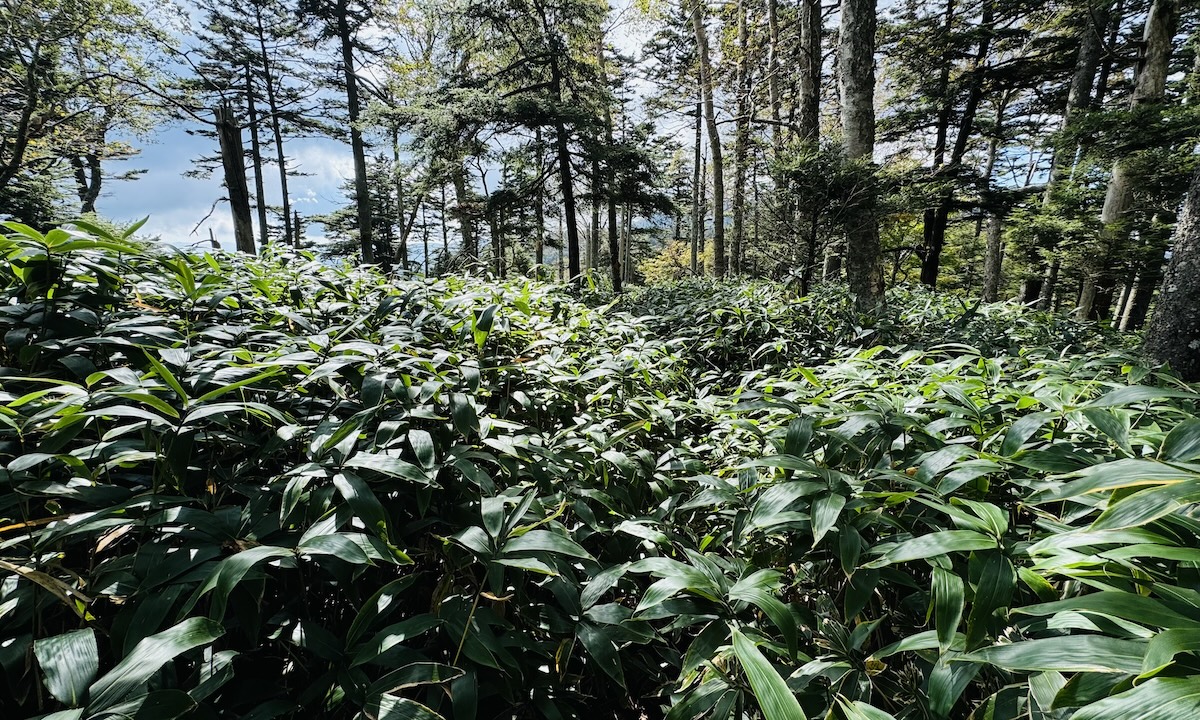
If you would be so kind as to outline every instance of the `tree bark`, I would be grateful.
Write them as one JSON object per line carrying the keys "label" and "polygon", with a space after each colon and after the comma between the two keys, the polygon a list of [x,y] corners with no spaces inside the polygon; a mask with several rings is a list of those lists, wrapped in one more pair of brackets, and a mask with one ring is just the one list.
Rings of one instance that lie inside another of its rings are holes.
{"label": "tree bark", "polygon": [[[876,0],[843,0],[840,31],[839,68],[842,117],[846,157],[851,160],[866,160],[869,164],[873,156],[875,136],[874,95],[874,52],[876,25]],[[874,191],[869,189],[852,213],[847,225],[846,264],[847,281],[857,310],[866,313],[876,313],[883,303],[883,278]]]}
{"label": "tree bark", "polygon": [[[1114,251],[1130,238],[1127,217],[1133,205],[1133,178],[1127,162],[1119,158],[1114,164],[1112,175],[1108,184],[1101,216],[1102,225],[1101,244],[1097,261],[1085,272],[1084,287],[1077,313],[1079,319],[1097,318],[1098,314],[1097,298],[1111,297],[1115,280],[1111,269]],[[1147,17],[1143,38],[1143,50],[1139,62],[1139,69],[1130,101],[1131,108],[1162,101],[1164,97],[1173,37],[1179,14],[1179,0],[1154,0]]]}
{"label": "tree bark", "polygon": [[[563,207],[568,257],[568,273],[574,283],[582,283],[580,261],[580,253],[578,227],[569,148],[569,137],[562,115],[556,115],[554,123],[560,187],[563,198]],[[556,102],[560,107],[563,101],[561,68],[558,63],[557,55],[552,55],[550,64],[551,74],[551,89]]]}
{"label": "tree bark", "polygon": [[731,269],[734,276],[742,273],[742,256],[745,239],[745,223],[747,166],[750,138],[750,117],[753,113],[750,94],[750,81],[748,64],[749,46],[746,0],[739,0],[737,10],[738,55],[736,72],[737,98],[737,112],[735,136],[734,161],[735,168],[733,210],[733,233],[731,259]]}
{"label": "tree bark", "polygon": [[[101,158],[96,152],[89,152],[81,156],[72,156],[70,159],[75,176],[77,192],[81,206],[81,214],[95,213],[95,204],[101,191],[102,177]],[[99,145],[103,145],[102,139]]]}
{"label": "tree bark", "polygon": [[798,102],[799,135],[801,140],[816,143],[819,139],[819,108],[822,67],[822,31],[821,0],[801,0],[799,9],[800,13],[800,44]]}
{"label": "tree bark", "polygon": [[461,161],[456,161],[451,172],[451,183],[454,188],[456,204],[454,213],[459,223],[462,242],[461,252],[469,258],[477,259],[479,251],[478,238],[470,205],[466,180],[466,172],[462,165]]}
{"label": "tree bark", "polygon": [[1001,275],[1003,222],[999,214],[993,213],[988,216],[987,239],[983,277],[982,300],[988,303],[997,301]]}
{"label": "tree bark", "polygon": [[713,95],[713,84],[706,30],[705,26],[703,0],[693,0],[691,18],[696,41],[700,73],[700,84],[711,157],[712,171],[712,188],[714,219],[713,237],[714,275],[719,278],[724,277],[726,272],[724,223],[724,182],[721,140],[717,123]]}
{"label": "tree bark", "polygon": [[701,188],[703,165],[702,154],[702,103],[697,101],[695,109],[693,160],[692,215],[691,252],[690,256],[691,270],[694,275],[702,271],[699,265],[699,252],[704,231],[703,214],[702,206],[707,201]]}
{"label": "tree bark", "polygon": [[274,86],[275,81],[271,69],[271,63],[266,43],[266,34],[259,6],[254,3],[260,60],[262,64],[263,76],[271,129],[276,153],[276,161],[278,165],[281,196],[282,215],[284,223],[284,242],[295,246],[299,245],[296,229],[293,224],[288,185],[288,174],[280,120],[280,112]]}
{"label": "tree bark", "polygon": [[[937,158],[936,174],[946,169],[954,169],[960,165],[965,154],[972,132],[978,107],[983,95],[986,64],[992,36],[992,26],[994,22],[994,0],[984,0],[980,25],[981,33],[976,54],[973,61],[971,81],[948,164],[940,165],[941,158]],[[936,286],[940,269],[940,261],[945,242],[945,235],[948,224],[951,197],[943,197],[937,206],[925,212],[924,253],[921,259],[921,282],[932,288]],[[948,122],[939,124],[940,136],[940,146],[944,151],[947,141]],[[948,9],[947,26],[949,26],[951,9]],[[945,117],[948,117],[948,98]]]}
{"label": "tree bark", "polygon": [[224,103],[215,110],[216,125],[227,192],[233,220],[236,250],[253,255],[256,251],[251,216],[250,199],[246,179],[241,131],[232,108],[228,103]]}
{"label": "tree bark", "polygon": [[1183,212],[1176,227],[1171,258],[1155,310],[1147,330],[1143,350],[1147,356],[1157,362],[1167,363],[1188,382],[1200,381],[1200,169],[1193,176]]}
{"label": "tree bark", "polygon": [[346,0],[337,0],[336,8],[337,18],[337,30],[341,47],[341,55],[346,95],[351,143],[355,175],[354,179],[359,238],[363,264],[372,264],[376,261],[373,237],[371,198],[369,192],[364,142],[359,124],[361,111],[357,77],[354,65],[353,36],[349,23]]}
{"label": "tree bark", "polygon": [[250,133],[251,145],[251,165],[254,176],[256,205],[259,227],[259,244],[261,248],[266,248],[269,242],[269,237],[265,191],[263,175],[263,164],[259,132],[259,120],[254,97],[251,68],[248,62],[245,67],[245,76],[248,119],[248,129]]}

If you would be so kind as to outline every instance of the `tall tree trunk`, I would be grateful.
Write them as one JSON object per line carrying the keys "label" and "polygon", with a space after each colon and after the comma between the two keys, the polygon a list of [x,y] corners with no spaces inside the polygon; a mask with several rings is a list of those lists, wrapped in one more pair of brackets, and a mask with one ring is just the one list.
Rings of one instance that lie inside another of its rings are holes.
{"label": "tall tree trunk", "polygon": [[269,242],[267,211],[263,173],[263,163],[259,133],[259,119],[256,106],[251,68],[248,62],[245,66],[246,97],[247,103],[248,121],[251,143],[251,166],[253,171],[255,187],[256,207],[259,226],[259,244],[261,248],[266,248]]}
{"label": "tall tree trunk", "polygon": [[601,218],[601,207],[604,203],[602,185],[601,164],[598,158],[594,158],[592,164],[592,174],[590,188],[592,196],[591,209],[591,229],[588,238],[584,260],[585,266],[590,269],[596,268],[599,262],[598,258],[600,245],[599,238]]}
{"label": "tall tree trunk", "polygon": [[750,140],[750,117],[752,113],[749,70],[748,66],[749,40],[746,0],[738,0],[737,12],[738,54],[736,73],[737,97],[737,117],[735,123],[735,137],[734,162],[735,168],[733,210],[733,237],[731,257],[731,269],[734,276],[742,273],[742,256],[745,239],[745,218],[747,166]]}
{"label": "tall tree trunk", "polygon": [[[1107,188],[1101,216],[1102,225],[1101,246],[1095,262],[1085,270],[1084,287],[1076,314],[1079,319],[1097,318],[1106,312],[1114,290],[1115,278],[1112,268],[1115,251],[1129,239],[1128,215],[1133,205],[1133,185],[1135,181],[1128,163],[1122,158],[1115,162]],[[1130,101],[1131,108],[1163,101],[1174,34],[1179,14],[1179,0],[1154,0],[1146,20],[1138,72]]]}
{"label": "tall tree trunk", "polygon": [[399,129],[394,125],[391,130],[391,138],[393,166],[393,181],[396,207],[395,212],[395,220],[399,228],[398,254],[401,268],[407,271],[409,267],[408,239],[419,208],[423,200],[420,192],[414,199],[414,203],[409,220],[405,222],[404,203],[404,175],[400,157]]}
{"label": "tall tree trunk", "polygon": [[[991,42],[994,19],[994,0],[985,0],[982,9],[980,41],[973,61],[971,81],[958,126],[954,145],[951,150],[948,165],[940,166],[937,170],[953,170],[961,164],[974,128],[976,114],[983,95],[987,60]],[[924,231],[924,244],[921,267],[921,282],[930,287],[936,287],[949,216],[951,197],[943,196],[937,206],[925,212],[926,224]],[[944,149],[948,140],[943,133],[940,146]]]}
{"label": "tall tree trunk", "polygon": [[462,242],[461,253],[471,259],[477,259],[479,252],[479,243],[466,181],[466,172],[461,161],[455,161],[451,171],[451,183],[454,188],[456,204],[454,213],[459,223]]}
{"label": "tall tree trunk", "polygon": [[[101,160],[97,152],[88,152],[82,155],[73,155],[69,158],[73,168],[76,183],[76,187],[81,206],[80,213],[84,214],[95,213],[95,205],[101,191],[102,177]],[[103,146],[103,139],[98,145]]]}
{"label": "tall tree trunk", "polygon": [[359,126],[361,111],[353,49],[354,37],[349,24],[346,0],[336,0],[337,30],[341,47],[341,57],[345,86],[351,144],[354,166],[354,184],[360,247],[364,264],[372,264],[376,261],[373,234],[371,201],[368,182],[364,140]]}
{"label": "tall tree trunk", "polygon": [[[605,168],[606,178],[604,192],[606,199],[608,247],[610,258],[610,271],[614,293],[622,293],[622,287],[623,273],[618,233],[616,202],[613,193],[615,178],[613,169],[610,164]],[[604,109],[605,137],[606,143],[610,148],[613,144],[613,123],[611,109],[606,105]]]}
{"label": "tall tree trunk", "polygon": [[987,237],[983,277],[982,300],[988,303],[997,302],[1001,275],[1003,222],[999,214],[994,212],[988,216]]}
{"label": "tall tree trunk", "polygon": [[726,272],[724,221],[724,190],[723,157],[720,136],[716,118],[713,94],[713,83],[706,29],[705,24],[703,0],[693,0],[691,18],[696,41],[700,73],[700,83],[712,165],[712,188],[714,219],[713,237],[714,275],[719,278],[724,277]]}
{"label": "tall tree trunk", "polygon": [[1147,330],[1143,350],[1147,356],[1156,361],[1168,363],[1188,382],[1200,381],[1200,282],[1200,169],[1193,176],[1184,209],[1175,230],[1172,254],[1154,313]]}
{"label": "tall tree trunk", "polygon": [[768,30],[767,83],[768,98],[772,121],[771,129],[772,145],[777,159],[782,148],[783,128],[781,108],[782,100],[779,79],[779,52],[780,48],[778,6],[778,0],[767,0]]}
{"label": "tall tree trunk", "polygon": [[244,153],[240,129],[234,111],[228,103],[222,103],[215,111],[216,125],[227,192],[233,220],[236,250],[253,255],[256,251],[251,218],[250,198],[245,174]]}
{"label": "tall tree trunk", "polygon": [[280,118],[280,111],[274,87],[275,81],[272,71],[272,65],[266,43],[266,34],[259,5],[252,2],[255,13],[259,51],[270,122],[278,167],[281,192],[282,215],[284,223],[284,242],[295,246],[299,245],[297,234],[292,222],[288,184],[288,173],[284,149]]}
{"label": "tall tree trunk", "polygon": [[[1086,8],[1081,15],[1078,28],[1079,50],[1063,110],[1061,127],[1065,130],[1079,111],[1092,105],[1094,95],[1093,91],[1104,45],[1104,33],[1109,21],[1110,0],[1099,5]],[[1021,297],[1020,302],[1029,303],[1036,299],[1038,309],[1048,309],[1054,293],[1061,261],[1057,256],[1058,248],[1056,238],[1046,252],[1051,259],[1043,274],[1043,280],[1039,283],[1022,283],[1023,292],[1026,288],[1039,290],[1037,297]],[[1051,159],[1051,166],[1043,200],[1043,207],[1049,208],[1056,189],[1064,177],[1072,174],[1081,151],[1077,147],[1068,162],[1056,151]]]}
{"label": "tall tree trunk", "polygon": [[541,174],[541,165],[544,154],[542,131],[539,126],[535,131],[535,144],[538,160],[537,165],[540,175],[536,196],[535,208],[535,218],[536,228],[534,252],[537,278],[542,276],[540,267],[544,262],[544,248],[545,220],[544,213],[546,193],[545,189],[544,174]]}
{"label": "tall tree trunk", "polygon": [[693,159],[692,214],[691,252],[690,257],[691,270],[693,274],[697,274],[703,270],[699,265],[699,253],[704,230],[702,206],[706,199],[701,188],[702,176],[702,103],[697,101],[695,108]]}
{"label": "tall tree trunk", "polygon": [[[846,156],[850,159],[872,161],[875,137],[874,90],[875,83],[874,54],[876,26],[876,0],[843,0],[840,31],[839,66],[842,119]],[[868,190],[852,213],[847,225],[846,260],[847,281],[857,310],[866,313],[876,313],[883,302],[883,276],[874,193]]]}
{"label": "tall tree trunk", "polygon": [[[571,279],[577,283],[582,283],[581,272],[579,239],[570,155],[568,131],[561,115],[556,115],[554,123],[560,186],[562,196],[568,258],[568,271]],[[561,69],[559,65],[557,55],[552,55],[550,63],[551,75],[551,88],[556,104],[561,107],[563,102]]]}
{"label": "tall tree trunk", "polygon": [[799,132],[801,140],[816,143],[819,139],[819,108],[822,67],[822,31],[821,0],[800,0],[800,17],[799,100]]}

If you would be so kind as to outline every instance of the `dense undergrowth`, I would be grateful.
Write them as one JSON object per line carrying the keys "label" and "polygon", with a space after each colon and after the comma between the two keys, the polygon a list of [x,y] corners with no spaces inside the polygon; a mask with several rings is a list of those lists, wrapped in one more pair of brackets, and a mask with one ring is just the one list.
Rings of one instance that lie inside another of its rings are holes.
{"label": "dense undergrowth", "polygon": [[1195,717],[1200,676],[1199,431],[1194,390],[1139,362],[1098,329],[1002,305],[979,307],[924,293],[895,293],[883,321],[864,329],[836,293],[798,300],[783,286],[697,283],[643,290],[612,304],[582,303],[557,287],[522,281],[386,279],[368,271],[334,269],[297,254],[256,259],[162,254],[80,231],[34,232],[16,225],[3,245],[0,370],[0,707],[4,717],[105,718],[733,718],[1032,718],[1084,720]]}

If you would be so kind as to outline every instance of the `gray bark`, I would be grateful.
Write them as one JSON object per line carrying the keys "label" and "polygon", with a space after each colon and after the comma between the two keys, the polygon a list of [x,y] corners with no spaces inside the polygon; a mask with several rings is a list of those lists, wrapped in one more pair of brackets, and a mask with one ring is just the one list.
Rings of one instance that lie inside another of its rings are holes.
{"label": "gray bark", "polygon": [[712,190],[714,217],[713,239],[714,275],[719,278],[724,277],[726,270],[724,225],[724,191],[723,158],[720,135],[716,119],[713,95],[713,83],[706,29],[705,25],[703,0],[693,0],[691,18],[697,46],[700,74],[700,83],[704,112],[712,162]]}
{"label": "gray bark", "polygon": [[251,217],[250,198],[246,179],[241,131],[232,108],[226,103],[219,106],[215,111],[217,131],[226,187],[234,226],[235,244],[238,251],[252,254],[256,253]]}
{"label": "gray bark", "polygon": [[268,244],[269,238],[261,146],[259,136],[259,120],[256,106],[250,65],[245,66],[246,93],[248,120],[251,143],[251,164],[254,176],[256,205],[259,227],[259,241],[260,247],[265,248]]}
{"label": "gray bark", "polygon": [[[1116,160],[1107,189],[1101,219],[1103,227],[1098,262],[1086,271],[1080,304],[1076,311],[1078,319],[1087,319],[1093,315],[1095,299],[1100,292],[1111,293],[1113,280],[1110,268],[1113,252],[1130,237],[1126,221],[1132,205],[1133,178],[1125,160]],[[1163,101],[1174,33],[1179,13],[1179,0],[1155,0],[1150,9],[1143,36],[1143,49],[1134,89],[1130,101],[1131,108]]]}
{"label": "gray bark", "polygon": [[822,29],[821,0],[800,0],[800,39],[799,106],[798,119],[801,139],[808,142],[817,142],[819,138],[819,106],[822,65]]}
{"label": "gray bark", "polygon": [[989,303],[997,301],[1001,274],[1003,221],[998,214],[994,213],[988,216],[987,239],[983,277],[982,300]]}
{"label": "gray bark", "polygon": [[[873,155],[875,135],[874,92],[874,49],[876,26],[876,0],[843,0],[841,17],[839,59],[840,92],[846,156],[852,160],[866,159],[869,163]],[[856,308],[861,312],[874,313],[883,302],[883,275],[877,222],[872,192],[866,192],[847,223],[846,275]]]}
{"label": "gray bark", "polygon": [[1200,381],[1200,169],[1193,176],[1183,212],[1176,227],[1172,254],[1157,303],[1147,331],[1143,351],[1154,361],[1168,363],[1188,382]]}
{"label": "gray bark", "polygon": [[737,110],[734,157],[735,173],[733,207],[733,237],[731,257],[731,269],[734,275],[742,273],[742,256],[745,239],[745,208],[747,164],[749,150],[750,118],[752,113],[750,91],[750,81],[748,65],[749,45],[749,34],[747,24],[747,10],[744,0],[739,0],[737,9],[738,55],[736,74],[737,94]]}
{"label": "gray bark", "polygon": [[348,20],[348,13],[345,0],[338,0],[336,9],[337,17],[337,30],[341,48],[341,56],[346,96],[351,144],[354,166],[354,180],[359,238],[363,264],[375,263],[375,251],[373,237],[371,202],[369,191],[365,153],[365,145],[359,125],[361,110],[353,52],[353,36]]}

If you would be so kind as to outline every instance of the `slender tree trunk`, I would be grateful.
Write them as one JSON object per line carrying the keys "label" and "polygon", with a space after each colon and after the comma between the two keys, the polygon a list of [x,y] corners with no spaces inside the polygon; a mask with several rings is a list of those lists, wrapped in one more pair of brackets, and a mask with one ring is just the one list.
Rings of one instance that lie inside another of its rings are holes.
{"label": "slender tree trunk", "polygon": [[[539,180],[534,209],[536,228],[534,253],[535,257],[535,264],[538,268],[536,276],[541,277],[541,266],[544,262],[544,251],[545,219],[544,214],[546,194],[544,179]],[[535,130],[535,143],[537,150],[538,162],[537,166],[540,173],[542,160],[544,153],[541,127]]]}
{"label": "slender tree trunk", "polygon": [[281,192],[281,210],[284,223],[284,242],[296,246],[300,245],[292,222],[288,184],[288,173],[280,119],[280,112],[275,91],[275,79],[272,72],[272,66],[266,43],[266,35],[259,6],[252,3],[255,12],[259,53],[262,69],[270,123],[276,154]]}
{"label": "slender tree trunk", "polygon": [[[1133,185],[1135,181],[1128,163],[1122,158],[1114,163],[1113,172],[1108,184],[1101,219],[1103,227],[1098,259],[1085,272],[1084,287],[1077,313],[1079,319],[1097,318],[1100,314],[1097,299],[1106,297],[1111,301],[1115,279],[1112,271],[1113,253],[1129,239],[1128,215],[1133,205]],[[1179,0],[1154,0],[1148,15],[1143,36],[1143,49],[1130,105],[1136,107],[1163,101],[1174,34],[1179,14]]]}
{"label": "slender tree trunk", "polygon": [[[782,102],[779,78],[779,52],[780,48],[778,6],[778,0],[767,0],[768,30],[767,82],[768,98],[773,123],[771,127],[772,145],[776,157],[779,157],[782,146],[783,128],[781,108]],[[696,110],[699,114],[699,105]]]}
{"label": "slender tree trunk", "polygon": [[[72,155],[70,159],[73,169],[76,182],[76,187],[81,207],[81,214],[95,213],[95,205],[101,191],[102,177],[101,158],[96,152],[88,152],[83,155]],[[98,145],[102,147],[104,143],[102,138]]]}
{"label": "slender tree trunk", "polygon": [[1037,299],[1037,308],[1043,310],[1050,309],[1056,291],[1061,267],[1061,261],[1059,257],[1055,256],[1052,260],[1047,268],[1041,285],[1041,289]]}
{"label": "slender tree trunk", "polygon": [[456,161],[451,171],[451,183],[454,188],[456,201],[455,216],[459,223],[462,242],[461,253],[471,259],[477,259],[479,252],[479,243],[470,202],[466,180],[466,172],[460,161]]}
{"label": "slender tree trunk", "polygon": [[251,142],[251,164],[254,176],[256,205],[259,227],[259,244],[261,248],[266,248],[269,242],[267,211],[263,173],[263,161],[259,136],[259,118],[256,106],[250,65],[246,63],[245,68],[246,94],[248,118],[248,126]]}
{"label": "slender tree trunk", "polygon": [[[1080,109],[1088,108],[1092,104],[1094,87],[1104,45],[1103,35],[1109,20],[1109,7],[1111,0],[1105,4],[1087,8],[1081,15],[1078,35],[1080,46],[1063,113],[1062,128],[1066,130]],[[1043,198],[1043,207],[1050,208],[1056,188],[1068,174],[1072,175],[1081,151],[1077,148],[1069,162],[1065,162],[1058,152],[1052,156],[1050,172]],[[1047,309],[1054,292],[1061,261],[1058,255],[1058,243],[1056,238],[1046,252],[1051,259],[1044,273],[1044,279],[1041,283],[1037,303],[1038,309]],[[1032,302],[1034,298],[1021,297],[1021,302]]]}
{"label": "slender tree trunk", "polygon": [[983,302],[991,303],[997,301],[1001,275],[1003,222],[999,214],[993,213],[988,216],[987,239],[984,267],[982,297]]}
{"label": "slender tree trunk", "polygon": [[584,261],[585,266],[591,270],[599,266],[599,237],[601,222],[601,207],[604,203],[603,196],[601,173],[601,164],[598,158],[594,158],[592,164],[591,191],[592,195],[591,210],[591,230],[589,234]]}
{"label": "slender tree trunk", "polygon": [[[938,169],[955,169],[961,164],[973,132],[977,110],[983,95],[987,60],[991,42],[994,19],[994,0],[985,0],[982,11],[980,40],[972,66],[972,78],[957,130],[955,142],[950,154],[949,164]],[[944,196],[936,207],[926,213],[925,240],[921,271],[921,283],[936,288],[940,267],[940,261],[945,242],[945,236],[948,225],[950,197]],[[947,140],[943,139],[941,144],[944,149]]]}
{"label": "slender tree trunk", "polygon": [[341,57],[345,86],[351,144],[354,166],[354,180],[360,248],[364,265],[376,262],[373,234],[371,201],[368,182],[364,140],[359,126],[361,111],[357,77],[355,69],[353,47],[354,38],[349,24],[346,0],[337,0],[337,30],[341,47]]}
{"label": "slender tree trunk", "polygon": [[745,218],[747,167],[750,138],[750,118],[752,111],[748,63],[749,47],[746,0],[738,0],[737,14],[738,56],[736,72],[737,97],[737,112],[735,136],[734,163],[733,233],[731,259],[731,270],[734,275],[742,274],[742,256],[745,239]]}
{"label": "slender tree trunk", "polygon": [[703,270],[699,266],[699,253],[704,230],[702,206],[706,199],[701,188],[702,178],[702,103],[697,101],[695,108],[693,159],[692,214],[691,253],[690,259],[693,276]]}
{"label": "slender tree trunk", "polygon": [[409,270],[409,257],[408,240],[415,217],[422,202],[423,198],[419,196],[414,198],[414,203],[409,220],[405,222],[404,205],[404,175],[400,156],[399,127],[393,126],[391,134],[393,161],[393,178],[396,207],[396,221],[399,227],[399,244],[398,253],[400,257],[400,265],[403,270]]}
{"label": "slender tree trunk", "polygon": [[[610,271],[614,293],[622,293],[622,287],[623,273],[618,233],[616,202],[612,190],[615,179],[613,168],[610,166],[605,168],[606,174],[606,186],[605,190],[606,200],[608,246],[610,260]],[[605,133],[606,142],[610,148],[613,144],[613,122],[610,108],[606,105],[604,111]]]}
{"label": "slender tree trunk", "polygon": [[[872,161],[875,136],[874,93],[874,47],[876,27],[876,0],[843,0],[840,33],[839,66],[842,118],[846,155],[850,159]],[[846,259],[847,280],[857,310],[866,313],[876,313],[883,302],[883,277],[874,192],[868,189],[852,214],[847,226]]]}
{"label": "slender tree trunk", "polygon": [[1200,381],[1200,169],[1193,176],[1184,209],[1175,230],[1172,254],[1154,313],[1147,330],[1143,350],[1147,356],[1157,362],[1167,363],[1188,382]]}
{"label": "slender tree trunk", "polygon": [[[561,116],[556,116],[555,120],[556,148],[559,171],[559,179],[562,196],[568,258],[568,271],[572,280],[577,283],[581,283],[580,252],[575,200],[570,156],[568,131]],[[563,102],[561,69],[556,55],[551,57],[551,89],[555,100],[560,106]]]}
{"label": "slender tree trunk", "polygon": [[696,40],[700,72],[700,83],[712,163],[712,170],[714,225],[713,234],[714,275],[719,278],[725,277],[726,272],[724,221],[724,190],[723,157],[720,136],[716,118],[713,94],[713,84],[704,14],[703,0],[692,0],[691,18]]}
{"label": "slender tree trunk", "polygon": [[251,217],[250,198],[246,180],[241,131],[232,108],[227,102],[216,108],[216,126],[219,142],[227,192],[234,226],[235,244],[238,251],[250,254],[256,253]]}
{"label": "slender tree trunk", "polygon": [[800,0],[800,19],[799,96],[799,123],[801,140],[816,143],[819,139],[819,108],[822,65],[822,31],[821,0]]}

